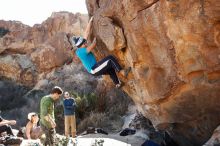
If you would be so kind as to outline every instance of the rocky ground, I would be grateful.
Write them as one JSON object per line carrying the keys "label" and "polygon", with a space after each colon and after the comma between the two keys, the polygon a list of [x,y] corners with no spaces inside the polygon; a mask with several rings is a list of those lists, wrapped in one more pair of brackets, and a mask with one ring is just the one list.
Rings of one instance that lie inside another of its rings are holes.
{"label": "rocky ground", "polygon": [[[141,144],[143,144],[146,139],[145,139],[141,137],[135,136],[137,135],[123,137],[118,134],[112,134],[106,136],[106,135],[95,134],[91,134],[81,137],[77,138],[78,143],[83,146],[83,142],[85,145],[86,146],[86,142],[87,144],[88,146],[92,146],[87,143],[91,143],[95,140],[94,139],[98,138],[96,139],[107,141],[105,142],[109,144],[107,144],[103,143],[105,144],[102,146],[114,145],[112,144],[119,146],[141,146]],[[87,141],[84,139],[88,139]],[[116,142],[113,142],[114,141]],[[81,141],[81,144],[80,143]]]}

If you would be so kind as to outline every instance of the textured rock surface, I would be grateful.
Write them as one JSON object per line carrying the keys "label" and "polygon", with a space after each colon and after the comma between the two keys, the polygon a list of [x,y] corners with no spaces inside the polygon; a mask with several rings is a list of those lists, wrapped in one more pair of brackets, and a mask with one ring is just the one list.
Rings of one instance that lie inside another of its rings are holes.
{"label": "textured rock surface", "polygon": [[87,0],[87,6],[90,15],[94,15],[93,29],[92,36],[96,36],[98,45],[96,55],[100,58],[110,53],[115,55],[125,67],[132,66],[132,73],[129,74],[128,79],[123,79],[126,84],[123,89],[131,96],[141,112],[152,121],[155,127],[167,130],[180,145],[201,145],[205,143],[211,135],[213,130],[216,128],[220,121],[219,113],[220,111],[220,101],[219,103],[220,90],[220,1],[216,0],[160,0],[142,0],[138,1],[132,0]]}
{"label": "textured rock surface", "polygon": [[70,46],[65,35],[67,33],[71,33],[76,35],[80,35],[85,27],[87,23],[88,16],[86,15],[67,13],[69,12],[57,12],[59,13],[54,13],[45,21],[41,24],[37,24],[32,27],[30,27],[19,22],[11,21],[0,21],[1,33],[4,29],[10,31],[0,37],[0,75],[29,86],[31,85],[34,86],[37,82],[41,73],[49,72],[53,69],[61,66],[67,61],[71,54],[69,50]]}

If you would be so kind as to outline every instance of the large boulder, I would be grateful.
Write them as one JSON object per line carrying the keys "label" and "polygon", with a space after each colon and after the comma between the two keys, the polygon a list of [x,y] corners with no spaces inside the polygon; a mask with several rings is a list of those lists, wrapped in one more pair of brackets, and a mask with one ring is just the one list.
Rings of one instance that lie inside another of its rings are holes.
{"label": "large boulder", "polygon": [[124,90],[131,96],[141,112],[152,121],[155,128],[165,130],[182,146],[202,145],[210,136],[215,127],[219,124],[220,120],[218,114],[220,111],[220,104],[219,100],[220,92],[220,13],[220,1],[214,0],[201,1],[197,0],[145,0],[137,1],[133,0],[129,1],[125,0],[87,0],[87,7],[90,15],[94,16],[92,36],[96,36],[97,40],[97,47],[96,54],[98,58],[102,58],[104,54],[114,54],[119,60],[124,67],[132,67],[132,71],[129,75],[127,79],[122,78],[125,83]]}

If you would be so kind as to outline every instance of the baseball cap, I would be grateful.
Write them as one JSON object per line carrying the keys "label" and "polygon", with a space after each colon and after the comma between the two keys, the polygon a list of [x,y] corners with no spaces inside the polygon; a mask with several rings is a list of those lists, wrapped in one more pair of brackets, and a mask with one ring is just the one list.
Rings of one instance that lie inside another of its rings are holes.
{"label": "baseball cap", "polygon": [[28,120],[32,121],[31,120],[32,116],[38,115],[36,113],[32,112],[28,114]]}
{"label": "baseball cap", "polygon": [[77,47],[77,48],[81,46],[82,44],[86,42],[86,39],[82,37],[78,37],[75,36],[71,37],[71,39],[72,45]]}
{"label": "baseball cap", "polygon": [[68,96],[69,94],[69,92],[66,92],[63,94]]}

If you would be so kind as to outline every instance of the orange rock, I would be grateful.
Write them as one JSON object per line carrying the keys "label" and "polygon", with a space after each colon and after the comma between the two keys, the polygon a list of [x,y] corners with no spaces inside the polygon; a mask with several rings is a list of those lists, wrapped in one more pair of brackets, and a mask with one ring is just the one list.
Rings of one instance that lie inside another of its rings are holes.
{"label": "orange rock", "polygon": [[[125,83],[124,90],[131,96],[141,112],[148,118],[150,118],[155,127],[164,127],[180,145],[202,145],[211,136],[210,134],[220,121],[220,117],[216,115],[220,112],[220,105],[219,101],[220,93],[220,61],[219,57],[220,53],[219,45],[220,23],[220,1],[216,0],[201,1],[185,0],[166,0],[123,1],[119,0],[109,1],[111,0],[97,1],[93,0],[87,2],[89,14],[94,15],[94,19],[93,36],[99,38],[97,42],[98,45],[96,54],[98,58],[102,58],[104,54],[113,54],[119,59],[121,64],[125,67],[132,67],[132,72],[129,74],[128,79],[122,79]],[[122,31],[118,37],[115,32],[116,27]],[[125,44],[121,45],[119,38],[125,38]],[[115,49],[122,45],[124,49]],[[102,24],[104,19],[105,25]]]}
{"label": "orange rock", "polygon": [[0,39],[0,75],[29,86],[34,86],[37,82],[39,74],[46,72],[50,72],[54,68],[62,66],[65,62],[72,55],[69,49],[71,44],[69,44],[65,35],[69,33],[77,35],[81,35],[86,26],[88,20],[88,16],[77,13],[78,14],[74,14],[66,12],[55,12],[46,20],[41,24],[37,24],[32,27],[25,25],[20,22],[12,21],[6,21],[0,20],[0,28],[8,29],[10,31]]}

